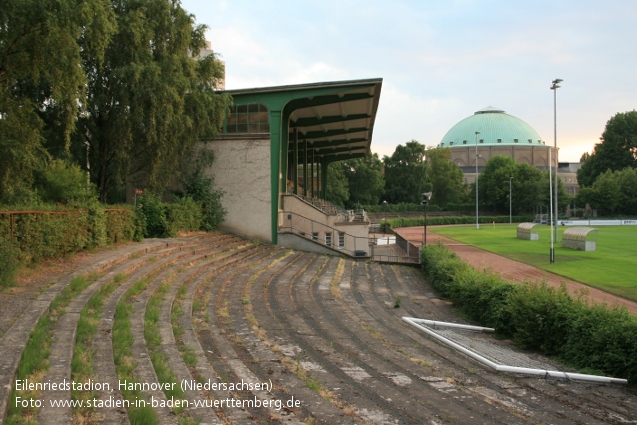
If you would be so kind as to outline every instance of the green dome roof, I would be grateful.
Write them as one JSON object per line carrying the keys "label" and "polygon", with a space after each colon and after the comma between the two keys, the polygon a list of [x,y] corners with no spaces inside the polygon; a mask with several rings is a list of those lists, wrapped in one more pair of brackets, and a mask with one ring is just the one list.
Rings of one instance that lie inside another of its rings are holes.
{"label": "green dome roof", "polygon": [[504,111],[490,106],[476,112],[471,116],[464,119],[452,127],[446,134],[439,145],[441,147],[460,147],[466,145],[476,145],[476,131],[481,132],[477,136],[479,145],[536,145],[545,143],[537,132],[530,126],[519,118],[509,115]]}

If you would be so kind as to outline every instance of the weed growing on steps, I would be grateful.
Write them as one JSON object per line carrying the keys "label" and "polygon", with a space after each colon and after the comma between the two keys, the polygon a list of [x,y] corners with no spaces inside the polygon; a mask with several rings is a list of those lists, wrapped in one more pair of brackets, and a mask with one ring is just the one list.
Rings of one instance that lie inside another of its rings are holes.
{"label": "weed growing on steps", "polygon": [[[132,300],[144,290],[148,286],[150,279],[145,277],[133,285],[127,292],[122,300],[118,303],[116,308],[112,334],[114,357],[118,379],[122,381],[136,382],[133,375],[136,364],[132,356],[131,347],[134,341],[134,337],[131,330],[130,316],[133,310]],[[149,425],[155,425],[159,424],[158,418],[151,406],[135,407],[135,400],[140,399],[144,396],[140,391],[128,389],[121,391],[123,398],[129,401],[130,405],[127,410],[130,423]]]}
{"label": "weed growing on steps", "polygon": [[[50,354],[50,348],[52,341],[52,334],[56,324],[70,302],[82,291],[92,283],[97,275],[91,275],[92,279],[88,279],[84,276],[77,276],[55,297],[49,308],[49,313],[41,317],[29,337],[18,368],[16,379],[21,380],[27,379],[32,383],[40,383],[48,371],[49,365],[48,358]],[[5,424],[18,424],[34,422],[37,415],[37,407],[24,407],[16,402],[16,397],[38,399],[41,395],[36,391],[16,391],[14,386],[9,396],[9,405]]]}

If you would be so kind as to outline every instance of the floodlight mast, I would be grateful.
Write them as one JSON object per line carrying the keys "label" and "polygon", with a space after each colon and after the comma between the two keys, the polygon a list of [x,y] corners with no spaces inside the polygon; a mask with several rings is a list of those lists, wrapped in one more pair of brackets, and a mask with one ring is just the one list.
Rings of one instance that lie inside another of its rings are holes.
{"label": "floodlight mast", "polygon": [[423,238],[423,248],[427,243],[427,214],[426,209],[429,202],[432,196],[432,192],[424,192],[426,193],[422,193],[423,200],[421,202],[424,208],[424,217]]}
{"label": "floodlight mast", "polygon": [[558,195],[558,158],[557,141],[556,118],[556,97],[557,89],[561,87],[559,85],[563,80],[561,79],[554,79],[550,88],[554,93],[554,168],[554,214],[553,218],[554,226],[554,239],[556,243],[558,240]]}
{"label": "floodlight mast", "polygon": [[476,203],[476,230],[479,230],[479,220],[478,197],[478,157],[479,159],[478,150],[478,136],[480,133],[479,131],[475,131],[475,144],[476,150],[475,157],[476,155],[475,176],[475,181]]}

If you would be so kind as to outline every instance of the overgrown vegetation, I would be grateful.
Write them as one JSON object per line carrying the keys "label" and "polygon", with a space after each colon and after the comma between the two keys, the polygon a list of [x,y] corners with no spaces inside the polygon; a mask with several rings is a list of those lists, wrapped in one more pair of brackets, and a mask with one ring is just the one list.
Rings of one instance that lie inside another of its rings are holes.
{"label": "overgrown vegetation", "polygon": [[621,308],[590,303],[585,293],[581,293],[574,297],[568,293],[565,287],[555,288],[543,283],[513,284],[488,271],[476,271],[465,263],[456,255],[440,244],[432,244],[424,247],[421,253],[421,263],[430,283],[444,296],[449,298],[467,316],[485,326],[494,327],[500,336],[511,338],[524,348],[540,351],[588,373],[607,374],[628,379],[630,385],[637,385],[637,318]]}
{"label": "overgrown vegetation", "polygon": [[[18,367],[16,380],[27,380],[34,383],[41,382],[48,370],[49,364],[50,347],[52,342],[52,331],[60,316],[64,313],[65,309],[74,298],[90,284],[94,281],[94,277],[87,278],[83,276],[78,276],[55,297],[49,308],[49,312],[41,317],[30,335]],[[20,403],[16,403],[16,397],[38,399],[40,395],[37,391],[26,390],[16,391],[13,385],[10,395],[6,423],[13,424],[34,423],[37,415],[37,408],[33,406],[23,407]]]}
{"label": "overgrown vegetation", "polygon": [[[117,304],[113,326],[113,350],[117,376],[120,381],[137,382],[133,374],[136,364],[132,354],[131,348],[134,341],[134,337],[131,328],[130,317],[133,311],[133,300],[150,284],[150,279],[146,277],[135,283],[126,293],[124,299]],[[143,405],[137,408],[135,401],[144,397],[140,390],[128,388],[121,390],[123,398],[129,401],[131,405],[126,409],[131,423],[144,424],[158,424],[159,422],[156,413],[150,405]]]}

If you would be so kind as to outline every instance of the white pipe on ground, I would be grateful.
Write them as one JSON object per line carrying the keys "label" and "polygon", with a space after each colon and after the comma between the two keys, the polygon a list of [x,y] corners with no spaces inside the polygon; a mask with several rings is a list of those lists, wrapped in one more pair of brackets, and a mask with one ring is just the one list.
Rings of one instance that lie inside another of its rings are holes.
{"label": "white pipe on ground", "polygon": [[482,327],[470,325],[460,324],[448,322],[435,321],[426,319],[408,318],[415,322],[423,324],[434,327],[446,327],[457,328],[476,331],[481,332],[495,332],[495,329],[493,328]]}
{"label": "white pipe on ground", "polygon": [[[418,323],[432,322],[438,324],[455,325],[452,327],[468,327],[471,325],[461,325],[445,322],[436,322],[418,318],[402,317],[402,320],[419,329],[438,340],[452,347],[485,365],[486,365],[497,371],[532,375],[550,377],[606,383],[628,384],[626,379],[575,373],[529,368],[511,366],[498,364],[434,332]],[[470,328],[481,328],[475,326]],[[487,330],[492,328],[483,328]]]}

